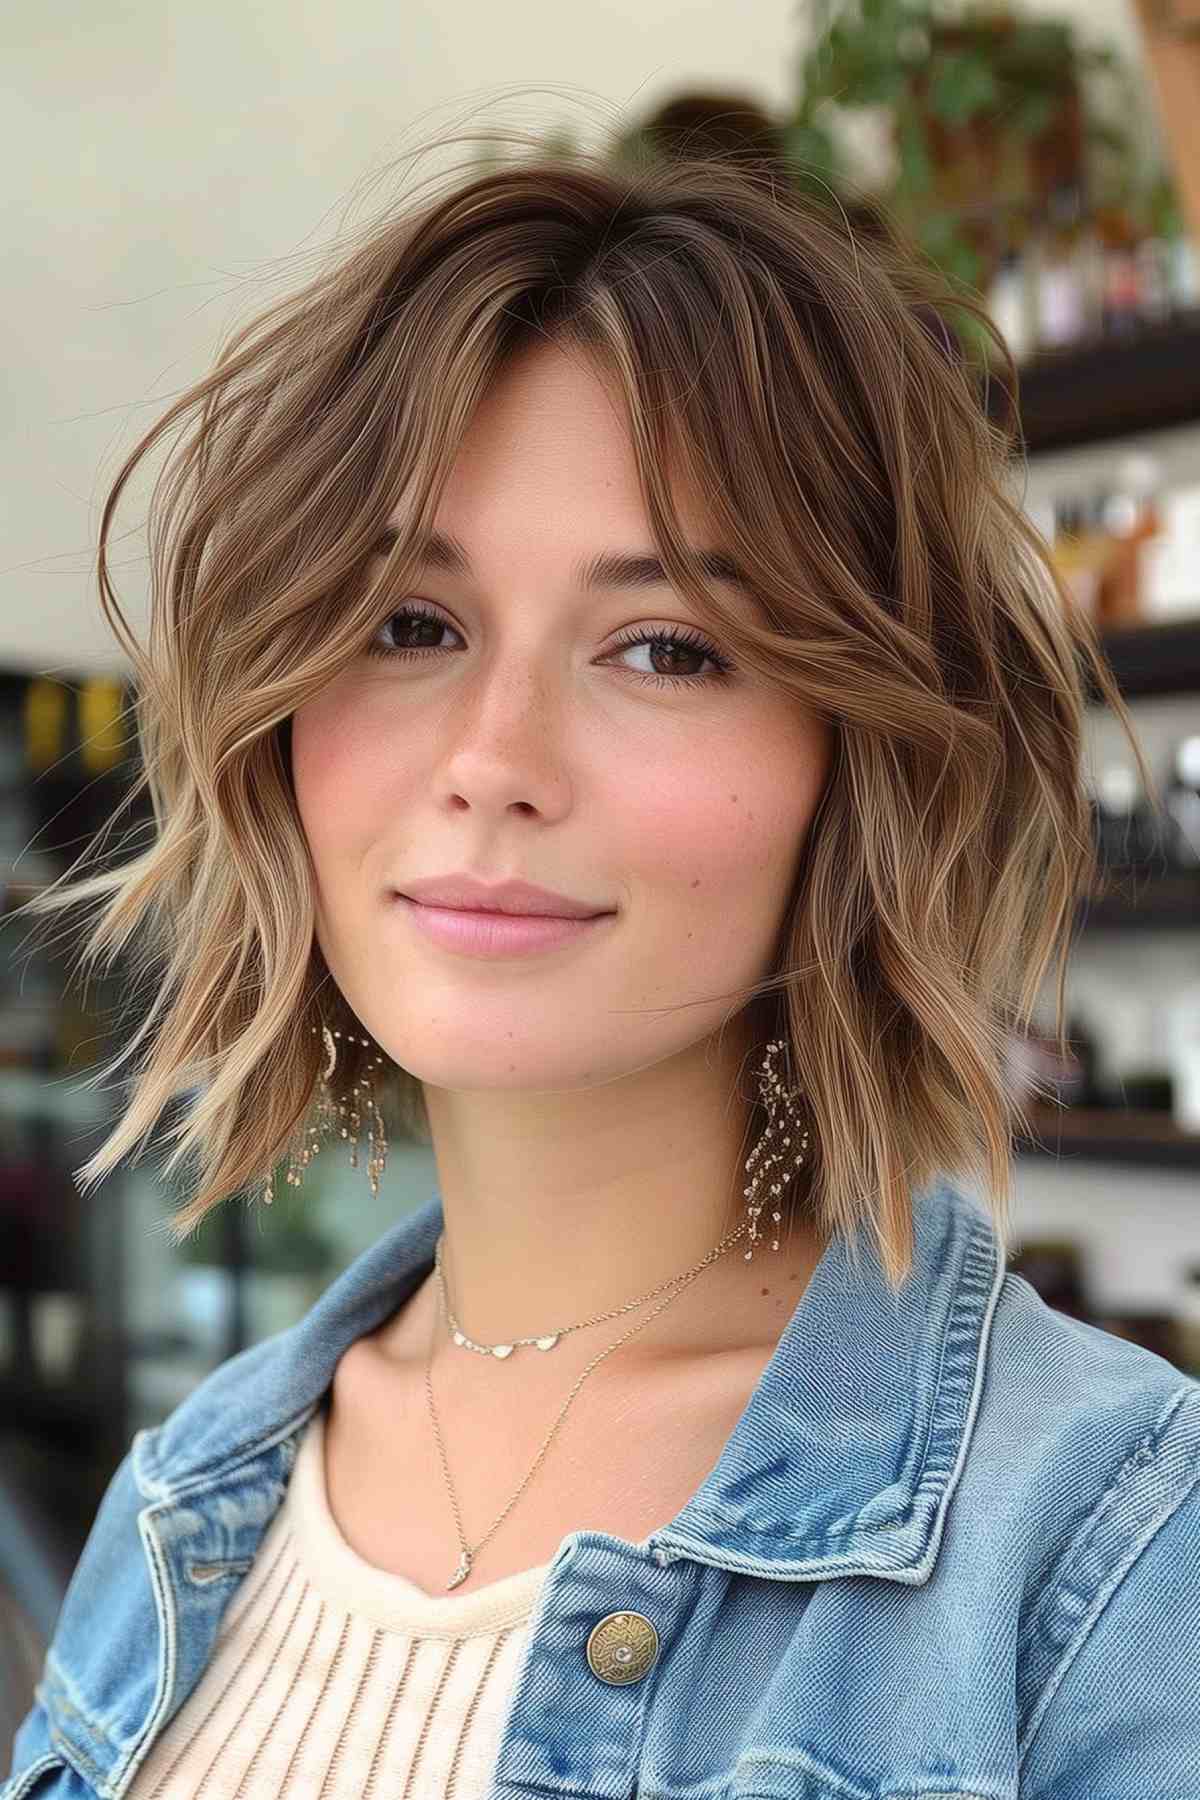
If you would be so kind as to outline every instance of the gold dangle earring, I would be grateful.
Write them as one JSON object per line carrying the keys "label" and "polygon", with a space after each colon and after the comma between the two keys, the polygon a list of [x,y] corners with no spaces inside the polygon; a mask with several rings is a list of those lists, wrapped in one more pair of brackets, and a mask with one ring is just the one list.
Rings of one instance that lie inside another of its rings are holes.
{"label": "gold dangle earring", "polygon": [[[744,1260],[751,1261],[758,1230],[758,1218],[764,1203],[758,1197],[761,1182],[770,1168],[783,1161],[791,1145],[793,1131],[800,1131],[801,1124],[797,1110],[798,1091],[784,1088],[775,1070],[773,1057],[785,1047],[783,1040],[773,1040],[767,1045],[760,1071],[759,1092],[767,1110],[768,1125],[744,1165],[747,1172],[753,1171],[751,1184],[743,1190],[748,1203],[750,1246],[744,1254]],[[776,1202],[772,1215],[777,1229],[781,1216],[777,1199],[790,1175],[771,1183],[770,1191]],[[809,1141],[808,1131],[804,1128],[799,1150],[792,1162],[792,1173],[806,1160],[805,1154]],[[779,1251],[779,1240],[776,1234],[772,1242],[772,1251]],[[782,1121],[776,1118],[778,1108],[783,1110]]]}
{"label": "gold dangle earring", "polygon": [[[378,1197],[380,1180],[386,1167],[388,1144],[384,1122],[376,1101],[370,1065],[339,1101],[334,1100],[329,1079],[335,1069],[337,1053],[336,1041],[344,1034],[325,1025],[321,1027],[326,1056],[318,1087],[315,1119],[306,1126],[302,1145],[290,1153],[286,1178],[288,1185],[300,1187],[306,1170],[321,1149],[324,1137],[335,1132],[351,1141],[349,1159],[350,1167],[357,1169],[360,1136],[363,1113],[367,1116],[369,1154],[367,1168],[373,1199]],[[266,1180],[262,1197],[267,1205],[273,1200],[271,1173]],[[370,1049],[370,1040],[347,1032],[346,1039]],[[372,1066],[382,1067],[383,1057],[376,1053]],[[315,1036],[318,1027],[310,1027]]]}

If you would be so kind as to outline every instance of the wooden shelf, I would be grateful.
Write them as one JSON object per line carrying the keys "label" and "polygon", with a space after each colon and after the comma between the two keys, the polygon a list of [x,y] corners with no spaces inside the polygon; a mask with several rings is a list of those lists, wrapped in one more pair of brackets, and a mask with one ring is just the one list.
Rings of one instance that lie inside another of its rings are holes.
{"label": "wooden shelf", "polygon": [[1058,1160],[1099,1160],[1133,1166],[1184,1169],[1200,1169],[1200,1133],[1184,1131],[1174,1125],[1169,1116],[1163,1113],[1070,1107],[1063,1110],[1038,1105],[1025,1108],[1034,1135],[1016,1135],[1013,1150],[1020,1156],[1051,1156]]}
{"label": "wooden shelf", "polygon": [[[1103,340],[1039,354],[1018,366],[1018,404],[1026,454],[1098,443],[1125,435],[1200,422],[1200,309],[1193,309],[1165,323],[1140,325],[1133,336]],[[994,370],[987,386],[987,409],[992,419],[1004,420],[1011,406],[1011,397]]]}
{"label": "wooden shelf", "polygon": [[1151,870],[1111,871],[1108,892],[1081,903],[1078,916],[1079,929],[1089,931],[1141,931],[1192,930],[1200,926],[1200,871],[1162,874]]}
{"label": "wooden shelf", "polygon": [[[1196,614],[1175,620],[1106,630],[1100,640],[1108,663],[1124,698],[1200,693],[1200,595],[1198,591]],[[1087,683],[1089,698],[1097,702],[1101,697],[1090,678]]]}

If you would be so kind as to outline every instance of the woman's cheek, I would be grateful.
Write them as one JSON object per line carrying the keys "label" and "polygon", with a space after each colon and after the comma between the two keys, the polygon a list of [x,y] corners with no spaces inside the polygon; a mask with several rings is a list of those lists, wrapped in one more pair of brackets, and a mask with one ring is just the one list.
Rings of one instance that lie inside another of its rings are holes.
{"label": "woman's cheek", "polygon": [[321,696],[298,711],[292,723],[292,773],[301,821],[317,861],[325,845],[334,843],[365,798],[365,786],[362,748],[350,713]]}

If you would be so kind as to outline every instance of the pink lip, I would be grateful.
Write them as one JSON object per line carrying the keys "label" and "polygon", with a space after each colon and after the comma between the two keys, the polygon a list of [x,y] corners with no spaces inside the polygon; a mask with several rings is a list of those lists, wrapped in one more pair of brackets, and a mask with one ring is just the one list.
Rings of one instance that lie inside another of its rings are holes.
{"label": "pink lip", "polygon": [[460,873],[428,878],[411,877],[396,885],[395,891],[422,904],[457,910],[477,910],[521,916],[551,916],[571,918],[589,918],[610,910],[518,879],[509,879],[489,884],[466,870]]}
{"label": "pink lip", "polygon": [[607,913],[585,918],[527,915],[457,909],[421,903],[403,895],[395,896],[396,905],[404,909],[422,933],[439,945],[465,954],[483,957],[520,955],[561,946],[586,934],[615,914]]}

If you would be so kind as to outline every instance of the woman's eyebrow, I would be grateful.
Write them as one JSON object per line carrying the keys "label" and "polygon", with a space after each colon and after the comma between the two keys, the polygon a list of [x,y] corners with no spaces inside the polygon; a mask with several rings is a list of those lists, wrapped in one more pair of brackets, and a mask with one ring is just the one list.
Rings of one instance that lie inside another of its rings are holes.
{"label": "woman's eyebrow", "polygon": [[[620,588],[641,588],[670,584],[670,579],[660,559],[650,551],[602,553],[577,563],[573,572],[578,585],[585,590]],[[450,534],[435,530],[425,541],[421,562],[426,567],[457,576],[471,573],[470,559],[463,545]],[[703,572],[710,579],[751,592],[750,583],[739,565],[724,552],[709,550],[693,550]],[[372,556],[385,556],[400,538],[399,528],[390,525],[381,533],[372,550]]]}

